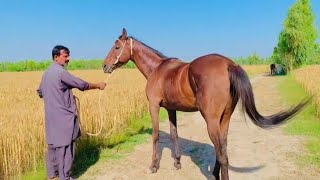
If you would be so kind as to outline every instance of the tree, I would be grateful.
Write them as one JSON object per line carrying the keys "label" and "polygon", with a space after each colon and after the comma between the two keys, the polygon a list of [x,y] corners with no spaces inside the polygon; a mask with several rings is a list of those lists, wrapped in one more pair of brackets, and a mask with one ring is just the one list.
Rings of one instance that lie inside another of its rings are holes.
{"label": "tree", "polygon": [[315,51],[311,56],[307,62],[307,64],[320,64],[320,44],[316,44]]}
{"label": "tree", "polygon": [[260,58],[258,54],[256,52],[254,53],[247,58],[247,63],[250,65],[264,64],[266,61],[262,58]]}
{"label": "tree", "polygon": [[290,9],[287,18],[284,22],[284,28],[279,35],[278,43],[274,50],[272,57],[274,62],[282,64],[286,67],[287,71],[289,71],[302,65],[313,61],[315,60],[311,59],[316,57],[317,49],[318,47],[316,41],[318,37],[318,31],[315,25],[315,16],[312,11],[310,0],[298,0]]}

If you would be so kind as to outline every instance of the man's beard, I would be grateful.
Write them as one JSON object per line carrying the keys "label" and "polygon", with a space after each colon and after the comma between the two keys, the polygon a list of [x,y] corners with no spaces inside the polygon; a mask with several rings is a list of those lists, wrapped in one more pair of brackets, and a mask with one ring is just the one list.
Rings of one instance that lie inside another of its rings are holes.
{"label": "man's beard", "polygon": [[68,68],[69,64],[69,62],[67,62],[64,64],[64,68]]}

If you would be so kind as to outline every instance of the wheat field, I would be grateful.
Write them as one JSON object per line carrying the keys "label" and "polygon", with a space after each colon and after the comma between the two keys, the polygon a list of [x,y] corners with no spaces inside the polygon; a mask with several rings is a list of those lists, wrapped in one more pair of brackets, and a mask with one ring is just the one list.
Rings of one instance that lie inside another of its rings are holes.
{"label": "wheat field", "polygon": [[[45,156],[46,147],[44,129],[44,105],[43,100],[38,97],[36,90],[38,88],[43,72],[22,72],[20,73],[0,73],[0,81],[1,85],[0,90],[0,107],[1,111],[0,122],[0,160],[0,177],[6,179],[14,175],[18,175],[24,171],[34,169],[41,163]],[[114,132],[125,124],[130,116],[141,114],[146,111],[147,106],[147,102],[144,91],[146,80],[136,69],[132,70],[118,70],[108,79],[106,89],[101,92],[101,100],[99,101],[100,90],[94,90],[82,92],[74,89],[74,94],[80,99],[80,110],[82,129],[91,133],[95,133],[99,130],[100,124],[100,113],[99,102],[103,113],[103,128],[100,136],[107,136],[111,130]],[[86,70],[84,71],[72,71],[71,73],[80,77],[90,82],[105,81],[109,75],[103,73],[102,70]]]}
{"label": "wheat field", "polygon": [[320,77],[319,79],[320,71],[320,65],[315,65],[311,66],[308,66],[304,68],[298,69],[293,71],[293,74],[295,78],[304,88],[309,94],[314,96],[313,98],[313,102],[316,106],[317,116],[319,116],[320,114]]}

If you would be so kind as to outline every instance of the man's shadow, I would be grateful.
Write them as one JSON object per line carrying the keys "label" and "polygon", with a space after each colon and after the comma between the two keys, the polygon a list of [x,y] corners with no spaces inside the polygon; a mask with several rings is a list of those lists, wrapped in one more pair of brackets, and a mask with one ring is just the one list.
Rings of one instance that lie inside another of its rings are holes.
{"label": "man's shadow", "polygon": [[[189,156],[194,164],[196,164],[203,175],[208,179],[212,179],[212,175],[215,164],[216,159],[216,155],[215,148],[210,144],[198,142],[183,138],[179,137],[178,140],[181,156]],[[165,147],[171,150],[172,166],[174,161],[174,150],[172,141],[169,134],[163,131],[159,131],[159,147],[158,151],[160,160],[160,169],[161,167],[161,163],[162,153]],[[264,167],[264,165],[262,165],[251,167],[237,167],[229,165],[229,170],[236,172],[245,173],[251,173],[256,171]],[[184,163],[184,158],[186,157],[181,157],[181,164],[183,169]]]}

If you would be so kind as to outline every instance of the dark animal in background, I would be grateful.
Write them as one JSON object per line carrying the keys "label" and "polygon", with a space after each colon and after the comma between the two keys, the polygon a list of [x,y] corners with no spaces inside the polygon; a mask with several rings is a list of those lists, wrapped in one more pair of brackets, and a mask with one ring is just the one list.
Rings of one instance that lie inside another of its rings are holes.
{"label": "dark animal in background", "polygon": [[274,64],[272,64],[270,65],[271,75],[275,75],[276,73],[276,65]]}

